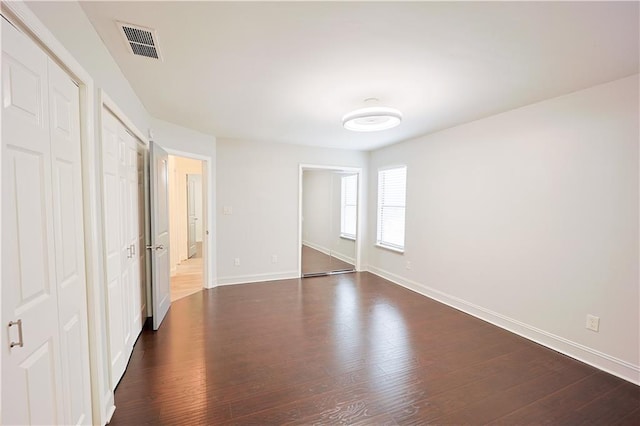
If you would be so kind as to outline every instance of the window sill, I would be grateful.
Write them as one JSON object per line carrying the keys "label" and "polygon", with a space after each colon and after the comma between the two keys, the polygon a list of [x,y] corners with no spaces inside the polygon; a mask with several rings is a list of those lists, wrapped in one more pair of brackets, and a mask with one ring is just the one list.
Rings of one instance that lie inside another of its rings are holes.
{"label": "window sill", "polygon": [[404,254],[404,249],[401,249],[384,245],[383,245],[376,243],[375,246],[387,250],[397,253],[402,254]]}
{"label": "window sill", "polygon": [[340,238],[343,239],[354,241],[356,241],[356,238],[351,236],[344,235],[340,235]]}

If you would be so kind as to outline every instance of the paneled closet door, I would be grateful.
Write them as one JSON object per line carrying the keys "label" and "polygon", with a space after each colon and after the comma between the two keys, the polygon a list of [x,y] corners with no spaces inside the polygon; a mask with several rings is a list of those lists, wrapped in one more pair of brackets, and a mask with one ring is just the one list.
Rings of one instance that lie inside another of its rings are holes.
{"label": "paneled closet door", "polygon": [[[141,290],[142,281],[141,264],[145,252],[144,234],[140,237],[140,224],[144,219],[144,199],[139,196],[139,159],[140,143],[106,107],[103,111],[103,178],[105,249],[107,269],[107,289],[109,348],[111,364],[111,385],[115,387],[124,373],[136,339],[142,329],[143,322],[146,315],[142,312],[145,305],[146,291]],[[141,208],[143,216],[139,217]]]}
{"label": "paneled closet door", "polygon": [[65,398],[65,424],[91,424],[91,393],[90,389],[86,292],[86,279],[84,259],[84,242],[82,196],[79,88],[58,65],[49,59],[49,84],[50,130],[52,150],[54,233],[56,257],[56,281],[58,292],[60,345],[61,350],[63,387]]}
{"label": "paneled closet door", "polygon": [[119,166],[119,139],[118,135],[120,124],[112,114],[106,110],[102,113],[102,159],[104,230],[104,246],[106,269],[108,326],[111,372],[111,386],[115,386],[125,370],[128,359],[125,353],[125,326],[123,312],[123,307],[125,299],[121,275],[122,257],[120,240],[121,236],[120,195]]}
{"label": "paneled closet door", "polygon": [[138,144],[136,160],[137,174],[138,218],[137,216],[138,224],[138,265],[140,277],[139,287],[140,297],[140,303],[139,307],[141,322],[140,331],[147,317],[147,259],[146,240],[146,228],[147,224],[146,217],[146,201],[148,198],[145,188],[145,173],[146,169],[145,162],[147,151],[141,144]]}
{"label": "paneled closet door", "polygon": [[121,305],[123,321],[124,350],[127,359],[133,345],[132,339],[131,326],[133,314],[131,309],[132,279],[130,266],[132,257],[130,239],[132,225],[131,220],[131,212],[129,174],[130,170],[129,155],[129,135],[122,124],[118,122],[118,144],[119,180],[119,199],[120,233],[121,273],[123,304]]}
{"label": "paneled closet door", "polygon": [[140,267],[139,252],[143,250],[139,245],[139,218],[138,175],[138,144],[136,138],[126,131],[126,159],[127,197],[126,213],[129,225],[127,229],[127,242],[129,246],[129,256],[127,264],[128,272],[131,282],[130,294],[131,296],[129,300],[130,306],[129,327],[131,335],[131,351],[142,326],[140,291],[139,290],[141,278],[140,271]]}
{"label": "paneled closet door", "polygon": [[33,41],[2,20],[2,200],[2,340],[2,424],[91,424],[84,263],[82,201],[80,182],[80,153],[78,91],[73,82]]}

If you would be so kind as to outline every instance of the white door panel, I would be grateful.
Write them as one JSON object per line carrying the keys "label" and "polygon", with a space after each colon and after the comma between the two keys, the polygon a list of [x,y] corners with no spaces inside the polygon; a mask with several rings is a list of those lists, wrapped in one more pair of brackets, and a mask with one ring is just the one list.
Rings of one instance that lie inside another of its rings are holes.
{"label": "white door panel", "polygon": [[[2,33],[2,291],[2,418],[2,424],[50,424],[73,423],[87,424],[91,422],[84,263],[83,231],[78,89],[68,76],[28,38],[3,20]],[[21,325],[6,326],[19,320]],[[23,343],[11,347],[10,342]]]}
{"label": "white door panel", "polygon": [[130,296],[129,300],[130,318],[130,328],[132,336],[132,344],[136,340],[142,326],[142,320],[140,310],[141,301],[139,287],[140,283],[139,246],[139,209],[140,211],[138,192],[138,144],[136,138],[127,132],[126,138],[127,148],[127,160],[128,210],[127,212],[129,225],[127,238],[130,249],[130,257],[128,265],[130,280]]}
{"label": "white door panel", "polygon": [[168,208],[168,154],[155,143],[151,142],[150,147],[151,169],[150,189],[151,197],[151,227],[152,247],[150,251],[152,268],[153,329],[157,330],[169,309],[171,304],[169,275],[170,271],[169,254],[169,231]]}
{"label": "white door panel", "polygon": [[147,303],[146,299],[147,295],[147,265],[146,261],[147,257],[146,242],[146,233],[147,227],[145,206],[147,198],[145,187],[145,177],[146,173],[145,162],[145,152],[143,148],[139,146],[137,151],[136,162],[138,176],[137,181],[137,193],[138,197],[137,201],[138,211],[138,252],[139,288],[139,297],[140,303],[139,307],[141,322],[141,328],[145,321],[147,314]]}
{"label": "white door panel", "polygon": [[[102,115],[103,121],[103,191],[105,215],[105,251],[108,281],[108,316],[109,348],[111,363],[111,383],[114,388],[123,375],[132,352],[134,343],[142,328],[144,320],[141,306],[146,306],[142,300],[141,284],[140,247],[145,245],[143,231],[140,239],[140,220],[144,221],[144,198],[140,198],[138,181],[139,171],[138,141],[112,113],[105,108]],[[139,217],[141,208],[143,217]]]}
{"label": "white door panel", "polygon": [[[59,349],[57,291],[55,284],[55,250],[54,246],[51,177],[51,150],[49,136],[47,74],[47,56],[28,39],[3,21],[2,26],[2,201],[2,340],[2,424],[27,424],[37,419],[45,423],[63,423],[63,412]],[[19,328],[22,328],[24,346],[10,347],[9,342],[19,342]],[[9,322],[21,320],[21,325],[6,326]]]}
{"label": "white door panel", "polygon": [[56,349],[52,341],[45,341],[41,346],[32,352],[19,366],[22,384],[26,389],[26,393],[22,395],[23,399],[19,403],[22,409],[21,417],[23,421],[14,423],[11,416],[7,416],[7,408],[12,412],[17,407],[4,407],[3,420],[5,424],[26,424],[25,420],[34,425],[48,425],[59,424],[61,419],[60,409],[57,403],[62,399],[57,382],[58,372],[55,366],[57,362]]}
{"label": "white door panel", "polygon": [[125,349],[124,342],[124,328],[122,311],[123,299],[122,292],[121,277],[118,277],[108,284],[107,289],[108,308],[107,312],[109,317],[109,342],[111,369],[112,378],[111,383],[112,387],[115,387],[125,370],[127,361],[124,353]]}
{"label": "white door panel", "polygon": [[65,422],[71,424],[91,424],[91,414],[88,339],[86,301],[86,280],[84,258],[83,215],[82,204],[79,102],[79,89],[58,65],[49,60],[49,83],[50,129],[52,152],[54,233],[56,245],[56,277],[58,292],[63,388],[67,403],[65,405]]}

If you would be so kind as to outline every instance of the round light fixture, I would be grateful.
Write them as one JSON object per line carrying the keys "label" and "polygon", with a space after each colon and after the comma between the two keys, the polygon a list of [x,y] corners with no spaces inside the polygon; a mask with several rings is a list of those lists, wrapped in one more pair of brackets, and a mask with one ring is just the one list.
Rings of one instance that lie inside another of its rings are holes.
{"label": "round light fixture", "polygon": [[367,107],[355,110],[345,115],[342,120],[344,127],[349,130],[366,132],[369,131],[377,131],[389,129],[398,126],[402,119],[402,115],[400,111],[396,109],[387,107],[379,107]]}

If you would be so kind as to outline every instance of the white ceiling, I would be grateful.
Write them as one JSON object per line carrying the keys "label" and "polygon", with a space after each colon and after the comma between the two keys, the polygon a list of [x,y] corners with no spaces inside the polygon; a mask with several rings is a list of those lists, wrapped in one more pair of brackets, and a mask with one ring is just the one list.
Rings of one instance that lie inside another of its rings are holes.
{"label": "white ceiling", "polygon": [[[639,69],[639,2],[493,2],[407,2],[82,2],[83,9],[149,112],[155,117],[220,137],[368,150],[637,73]],[[342,115],[363,105],[364,98],[378,97],[381,104],[400,109],[405,117],[400,127],[376,133],[356,133],[341,128]],[[118,20],[156,29],[164,62],[130,55],[114,21]]]}

